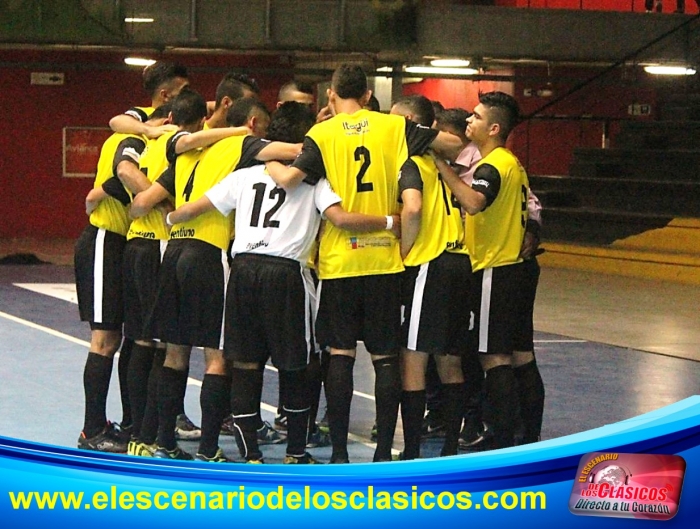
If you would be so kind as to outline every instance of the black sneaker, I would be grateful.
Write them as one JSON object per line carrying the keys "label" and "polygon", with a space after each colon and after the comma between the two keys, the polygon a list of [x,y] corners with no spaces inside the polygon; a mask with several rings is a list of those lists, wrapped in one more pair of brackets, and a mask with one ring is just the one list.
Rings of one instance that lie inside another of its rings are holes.
{"label": "black sneaker", "polygon": [[283,464],[319,464],[319,462],[312,457],[308,452],[305,452],[304,455],[300,456],[286,455],[283,460]]}
{"label": "black sneaker", "polygon": [[445,433],[445,425],[438,416],[436,412],[429,410],[424,417],[421,430],[421,438],[429,438],[444,437]]}
{"label": "black sneaker", "polygon": [[283,434],[274,429],[267,421],[264,421],[262,427],[257,430],[258,445],[277,444],[284,443],[287,439],[286,435]]}
{"label": "black sneaker", "polygon": [[153,458],[169,459],[176,460],[193,460],[193,456],[190,454],[184,451],[177,445],[174,450],[169,450],[163,447],[158,447],[153,454]]}
{"label": "black sneaker", "polygon": [[113,453],[126,453],[128,448],[128,440],[123,440],[115,429],[112,423],[108,423],[106,427],[99,433],[92,437],[87,438],[82,431],[78,440],[78,448],[80,449]]}
{"label": "black sneaker", "polygon": [[175,431],[176,439],[183,440],[199,440],[201,437],[201,429],[197,426],[188,418],[186,414],[177,415]]}
{"label": "black sneaker", "polygon": [[287,430],[287,416],[282,414],[277,414],[274,420],[274,428],[279,431],[286,432]]}
{"label": "black sneaker", "polygon": [[234,420],[233,415],[230,414],[223,420],[220,432],[221,435],[233,436],[235,435],[234,424]]}
{"label": "black sneaker", "polygon": [[460,435],[459,444],[459,449],[465,451],[481,451],[490,450],[495,448],[495,441],[492,429],[487,424],[482,422],[482,427],[476,432],[467,432],[463,431]]}
{"label": "black sneaker", "polygon": [[128,443],[131,439],[131,435],[133,431],[133,424],[125,425],[121,423],[111,423],[113,427],[114,434],[121,440],[123,440]]}
{"label": "black sneaker", "polygon": [[330,446],[331,444],[330,433],[324,433],[317,424],[314,432],[308,434],[306,448],[313,448]]}

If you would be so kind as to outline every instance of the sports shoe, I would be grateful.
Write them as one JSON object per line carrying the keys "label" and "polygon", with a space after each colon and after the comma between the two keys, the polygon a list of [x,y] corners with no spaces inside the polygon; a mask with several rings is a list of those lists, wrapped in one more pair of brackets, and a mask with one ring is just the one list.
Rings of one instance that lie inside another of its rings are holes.
{"label": "sports shoe", "polygon": [[154,444],[150,445],[136,440],[131,440],[128,445],[127,453],[128,455],[144,457],[153,457],[154,452],[159,448]]}
{"label": "sports shoe", "polygon": [[133,430],[133,424],[125,425],[121,423],[112,423],[114,431],[114,433],[119,439],[124,441],[128,443],[131,439],[131,435]]}
{"label": "sports shoe", "polygon": [[267,421],[264,421],[262,427],[257,430],[257,437],[259,445],[273,444],[278,444],[286,442],[286,435],[283,434],[274,429]]}
{"label": "sports shoe", "polygon": [[225,455],[222,449],[218,447],[216,452],[213,457],[209,457],[203,454],[198,453],[194,456],[194,460],[215,463],[230,463],[234,461]]}
{"label": "sports shoe", "polygon": [[276,430],[286,432],[287,430],[287,416],[282,414],[277,414],[274,420],[274,427]]}
{"label": "sports shoe", "polygon": [[115,429],[113,423],[108,423],[102,431],[91,438],[87,438],[82,431],[78,440],[78,448],[80,449],[113,453],[127,453],[128,441],[123,440]]}
{"label": "sports shoe", "polygon": [[258,458],[260,459],[252,459],[246,460],[245,464],[264,464],[264,459],[262,458]]}
{"label": "sports shoe", "polygon": [[327,406],[326,408],[323,417],[317,424],[319,429],[324,433],[328,434],[330,431],[329,423],[328,419],[328,415]]}
{"label": "sports shoe", "polygon": [[459,449],[466,451],[482,451],[494,449],[494,438],[492,429],[484,422],[482,422],[482,427],[475,432],[468,432],[464,430],[461,432],[459,440]]}
{"label": "sports shoe", "polygon": [[234,436],[235,434],[234,423],[234,419],[232,414],[230,414],[223,420],[220,432],[221,435]]}
{"label": "sports shoe", "polygon": [[177,416],[175,429],[176,439],[183,440],[199,440],[201,437],[201,429],[197,426],[188,418],[186,414],[181,414]]}
{"label": "sports shoe", "polygon": [[162,447],[158,447],[154,452],[152,457],[157,458],[177,460],[193,460],[193,456],[190,454],[184,451],[177,445],[172,451]]}
{"label": "sports shoe", "polygon": [[377,440],[377,434],[378,432],[377,427],[377,423],[375,422],[372,427],[370,434],[370,437],[371,441],[376,442]]}
{"label": "sports shoe", "polygon": [[314,431],[308,435],[306,447],[309,448],[313,448],[330,446],[331,444],[330,434],[322,431],[318,425],[317,425]]}
{"label": "sports shoe", "polygon": [[286,455],[283,460],[283,464],[319,464],[319,462],[312,457],[308,452],[305,452],[303,456]]}
{"label": "sports shoe", "polygon": [[445,426],[435,411],[429,410],[426,414],[423,419],[421,431],[421,438],[429,438],[444,437],[445,433]]}

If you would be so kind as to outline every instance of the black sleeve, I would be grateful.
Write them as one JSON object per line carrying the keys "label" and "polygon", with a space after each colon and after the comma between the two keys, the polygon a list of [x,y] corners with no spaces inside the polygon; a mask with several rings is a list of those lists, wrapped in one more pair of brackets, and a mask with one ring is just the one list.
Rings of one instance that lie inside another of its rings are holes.
{"label": "black sleeve", "polygon": [[406,127],[405,132],[408,146],[409,156],[419,155],[423,155],[427,150],[436,137],[439,131],[416,123],[406,119]]}
{"label": "black sleeve", "polygon": [[157,179],[156,182],[166,189],[171,196],[175,196],[175,165],[171,163]]}
{"label": "black sleeve", "polygon": [[173,164],[179,154],[175,150],[178,139],[191,133],[184,131],[179,131],[167,140],[166,145],[166,158],[169,163]]}
{"label": "black sleeve", "polygon": [[128,115],[138,120],[144,124],[148,120],[148,116],[144,110],[140,108],[136,107],[131,107],[133,108],[128,109],[124,114]]}
{"label": "black sleeve", "polygon": [[125,188],[121,181],[116,177],[111,177],[102,184],[102,188],[106,193],[117,200],[125,206],[131,203],[132,198]]}
{"label": "black sleeve", "polygon": [[127,161],[132,163],[139,169],[139,160],[146,146],[145,141],[136,137],[127,137],[118,144],[113,160],[112,169],[112,175],[117,175],[117,166],[123,161]]}
{"label": "black sleeve", "polygon": [[483,194],[486,198],[486,204],[484,208],[485,209],[494,202],[497,197],[500,190],[501,182],[501,177],[497,169],[490,164],[484,163],[477,168],[474,174],[474,179],[471,187],[475,190]]}
{"label": "black sleeve", "polygon": [[246,136],[243,141],[241,156],[239,161],[234,170],[246,168],[263,163],[256,158],[262,149],[263,149],[271,143],[270,141],[252,136]]}
{"label": "black sleeve", "polygon": [[311,185],[315,185],[322,178],[326,177],[326,171],[321,152],[318,146],[314,140],[307,136],[304,140],[301,152],[295,161],[293,162],[292,167],[296,167],[302,171],[307,175],[303,182]]}
{"label": "black sleeve", "polygon": [[415,189],[422,192],[423,188],[423,181],[418,167],[414,161],[409,158],[403,165],[399,173],[399,198],[403,192],[408,189]]}

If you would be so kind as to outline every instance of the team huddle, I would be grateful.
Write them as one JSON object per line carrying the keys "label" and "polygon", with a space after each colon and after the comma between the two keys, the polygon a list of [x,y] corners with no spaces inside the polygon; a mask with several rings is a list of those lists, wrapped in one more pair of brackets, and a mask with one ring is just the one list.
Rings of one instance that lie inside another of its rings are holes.
{"label": "team huddle", "polygon": [[[84,371],[85,421],[78,448],[152,457],[220,462],[233,461],[219,446],[219,434],[232,433],[244,462],[263,463],[262,443],[287,441],[285,464],[316,464],[308,448],[328,443],[316,421],[323,386],[333,463],[349,463],[348,437],[357,341],[363,342],[375,369],[376,436],[375,462],[390,461],[399,409],[405,434],[401,460],[417,459],[426,429],[444,436],[441,456],[457,455],[460,445],[500,448],[539,440],[545,390],[534,358],[532,312],[539,273],[536,258],[540,208],[519,161],[504,145],[520,114],[515,99],[501,92],[484,93],[471,115],[447,110],[441,113],[423,96],[407,96],[394,103],[389,114],[374,111],[365,73],[358,66],[342,65],[333,73],[327,106],[317,115],[310,109],[314,96],[293,82],[284,86],[272,117],[257,98],[258,86],[246,76],[230,74],[223,79],[211,104],[189,87],[185,69],[162,61],[144,70],[144,85],[152,99],[152,108],[133,108],[109,122],[115,132],[103,145],[94,186],[85,201],[90,223],[76,244],[75,271],[81,320],[91,323],[91,346]],[[204,349],[205,371],[200,394],[201,424],[197,453],[193,456],[178,447],[177,439],[187,437],[180,425],[192,346]],[[276,425],[286,430],[284,437],[262,420],[260,411],[264,366],[269,360],[279,371],[280,398]],[[124,416],[119,426],[106,421],[106,404],[113,359],[120,346],[119,375]]]}

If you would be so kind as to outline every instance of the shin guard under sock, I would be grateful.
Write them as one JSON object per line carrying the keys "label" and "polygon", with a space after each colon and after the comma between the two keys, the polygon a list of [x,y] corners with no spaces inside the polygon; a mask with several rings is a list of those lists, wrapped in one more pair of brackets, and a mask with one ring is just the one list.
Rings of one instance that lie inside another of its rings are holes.
{"label": "shin guard under sock", "polygon": [[160,381],[158,388],[158,415],[159,419],[158,438],[157,445],[172,451],[177,446],[175,434],[176,419],[183,401],[187,382],[187,371],[180,371],[167,367],[162,367]]}
{"label": "shin guard under sock", "polygon": [[348,461],[347,442],[349,423],[350,409],[354,386],[353,375],[353,369],[355,361],[353,357],[342,355],[331,355],[330,357],[327,377],[326,392],[330,433],[333,447],[331,461]]}
{"label": "shin guard under sock", "polygon": [[231,397],[231,409],[234,419],[235,437],[241,456],[247,460],[257,460],[262,459],[262,453],[258,446],[257,435],[260,401],[259,396],[262,392],[263,380],[263,369],[246,370],[233,367],[231,371],[231,382],[232,386]]}
{"label": "shin guard under sock", "polygon": [[517,383],[521,416],[524,428],[524,432],[523,443],[530,443],[539,441],[541,432],[545,395],[545,388],[539,371],[535,360],[513,369]]}
{"label": "shin guard under sock", "polygon": [[147,403],[149,374],[152,368],[153,360],[156,348],[135,343],[134,342],[129,363],[127,381],[133,423],[132,438],[140,440],[140,434]]}
{"label": "shin guard under sock", "polygon": [[125,338],[121,346],[118,363],[118,373],[122,411],[122,417],[121,426],[127,426],[133,424],[133,420],[129,393],[128,380],[128,374],[130,361],[134,344],[133,340]]}
{"label": "shin guard under sock", "polygon": [[156,348],[155,351],[151,368],[148,378],[147,400],[139,433],[139,440],[144,443],[151,445],[155,443],[158,431],[158,387],[165,357],[165,349],[160,349]]}
{"label": "shin guard under sock", "polygon": [[404,447],[403,458],[406,460],[416,459],[420,457],[421,432],[423,417],[425,412],[426,402],[426,390],[418,391],[402,391],[401,409],[404,437]]}
{"label": "shin guard under sock", "polygon": [[279,371],[280,379],[285,381],[286,398],[283,409],[284,413],[287,418],[288,431],[287,444],[287,455],[299,457],[305,455],[309,421],[309,396],[310,390],[308,382],[306,369],[295,371]]}
{"label": "shin guard under sock", "polygon": [[459,438],[466,402],[466,388],[464,383],[457,383],[455,384],[443,384],[443,407],[444,411],[443,418],[446,429],[445,439],[441,453],[441,456],[457,455],[459,446]]}
{"label": "shin guard under sock", "polygon": [[107,423],[106,412],[106,404],[113,363],[113,358],[100,355],[91,351],[88,355],[84,369],[83,379],[85,399],[85,412],[83,433],[87,439],[93,437],[104,429]]}
{"label": "shin guard under sock", "polygon": [[226,375],[204,374],[200,395],[201,417],[201,436],[198,453],[210,458],[215,456],[218,448],[218,441],[222,423],[230,400],[231,379]]}
{"label": "shin guard under sock", "polygon": [[515,427],[517,416],[517,386],[512,367],[508,365],[502,365],[489,369],[486,373],[484,385],[487,400],[492,413],[492,423],[496,448],[503,448],[513,446],[514,442]]}
{"label": "shin guard under sock", "polygon": [[398,355],[378,360],[373,362],[375,373],[375,387],[377,434],[377,444],[373,461],[391,461],[392,457],[391,452],[398,414],[398,410],[401,398],[401,379]]}

